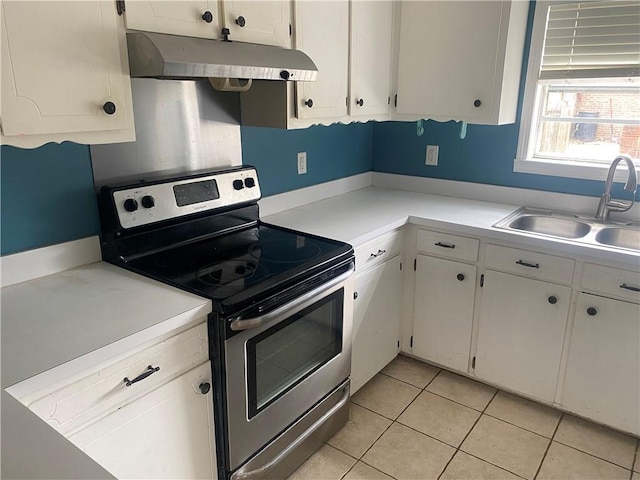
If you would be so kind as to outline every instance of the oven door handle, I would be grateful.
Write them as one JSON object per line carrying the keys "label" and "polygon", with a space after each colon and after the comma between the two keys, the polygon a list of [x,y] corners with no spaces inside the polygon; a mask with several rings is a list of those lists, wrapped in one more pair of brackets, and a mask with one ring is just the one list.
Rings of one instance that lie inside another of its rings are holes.
{"label": "oven door handle", "polygon": [[343,395],[339,402],[335,405],[323,415],[304,432],[270,461],[264,465],[256,469],[245,472],[237,471],[232,476],[232,480],[237,480],[248,479],[262,476],[276,465],[310,436],[319,428],[331,417],[347,403],[350,397],[349,390],[345,383],[338,387],[343,389]]}
{"label": "oven door handle", "polygon": [[312,290],[298,297],[294,300],[271,311],[260,316],[247,319],[236,319],[231,321],[230,328],[234,331],[239,331],[256,328],[277,317],[288,311],[292,310],[317,296],[322,294],[339,284],[343,282],[353,274],[355,267],[352,262],[348,270],[344,273],[325,283],[319,287]]}

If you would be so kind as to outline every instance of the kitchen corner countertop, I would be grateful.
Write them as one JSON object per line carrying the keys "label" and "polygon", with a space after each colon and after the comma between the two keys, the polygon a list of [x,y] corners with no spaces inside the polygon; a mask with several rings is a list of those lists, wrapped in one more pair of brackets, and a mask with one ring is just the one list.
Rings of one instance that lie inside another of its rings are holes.
{"label": "kitchen corner countertop", "polygon": [[[210,301],[104,262],[100,262],[2,288],[1,325],[2,389],[107,346],[112,350],[113,356],[119,355],[161,335],[208,314],[211,310]],[[118,345],[126,339],[127,345]]]}
{"label": "kitchen corner countertop", "polygon": [[[96,363],[117,356],[204,317],[211,311],[210,301],[103,262],[98,262],[52,275],[6,287],[1,290],[2,448],[2,478],[64,478],[68,479],[113,478],[110,474],[7,392],[5,388],[42,373],[53,381],[61,375],[72,375],[92,366],[82,360],[88,356]],[[62,372],[55,368],[64,364]]]}
{"label": "kitchen corner countertop", "polygon": [[637,266],[640,259],[640,254],[604,246],[592,246],[560,239],[494,228],[493,225],[524,205],[510,205],[376,187],[365,188],[267,216],[261,219],[266,222],[343,241],[357,246],[382,234],[409,223],[436,230],[443,230],[465,235],[473,235],[500,242],[514,242],[526,247],[544,250],[551,249],[571,255],[583,256],[598,260],[628,264],[632,262]]}

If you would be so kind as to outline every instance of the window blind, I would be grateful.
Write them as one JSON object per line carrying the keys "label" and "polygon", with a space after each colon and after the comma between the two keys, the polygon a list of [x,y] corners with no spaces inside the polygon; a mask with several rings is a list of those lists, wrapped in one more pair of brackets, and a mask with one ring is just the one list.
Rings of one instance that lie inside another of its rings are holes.
{"label": "window blind", "polygon": [[593,78],[640,76],[640,3],[636,1],[588,1],[584,2],[551,4],[548,9],[544,48],[540,75],[540,79]]}

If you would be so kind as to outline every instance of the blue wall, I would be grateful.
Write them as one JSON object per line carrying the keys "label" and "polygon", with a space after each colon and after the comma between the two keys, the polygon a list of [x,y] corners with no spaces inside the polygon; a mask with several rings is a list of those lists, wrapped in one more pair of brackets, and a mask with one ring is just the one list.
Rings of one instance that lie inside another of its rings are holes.
{"label": "blue wall", "polygon": [[64,242],[95,235],[99,232],[99,222],[88,146],[68,143],[58,144],[48,144],[37,149],[20,149],[8,146],[1,146],[0,175],[0,196],[1,200],[0,243],[2,255]]}
{"label": "blue wall", "polygon": [[[2,145],[0,152],[0,191],[1,197],[0,254],[5,255],[91,236],[99,234],[99,221],[91,168],[89,147],[66,142],[60,145],[48,144],[36,149],[20,149]],[[257,166],[263,197],[370,171],[373,124],[318,126],[303,130],[288,131],[263,128],[243,127],[241,132],[243,147],[243,163]],[[297,152],[307,151],[308,174],[297,176]]]}
{"label": "blue wall", "polygon": [[[424,123],[424,135],[418,136],[416,132],[416,122],[389,122],[379,123],[374,126],[373,139],[373,170],[381,172],[488,184],[591,196],[601,196],[603,189],[603,181],[581,180],[513,172],[513,164],[516,154],[525,81],[535,2],[531,2],[525,42],[516,124],[498,126],[469,125],[465,140],[459,138],[460,124],[454,121],[441,123],[430,120]],[[426,145],[439,145],[439,166],[425,166]],[[622,184],[614,184],[613,193],[621,198],[629,198],[629,193],[622,193]],[[640,191],[636,197],[640,200]]]}
{"label": "blue wall", "polygon": [[[317,184],[370,171],[371,167],[373,136],[373,123],[344,125],[338,124],[330,126],[315,126],[302,130],[283,130],[267,128],[245,127],[241,128],[243,156],[243,163],[257,166],[263,196],[268,196]],[[297,175],[297,152],[307,151],[307,174]]]}

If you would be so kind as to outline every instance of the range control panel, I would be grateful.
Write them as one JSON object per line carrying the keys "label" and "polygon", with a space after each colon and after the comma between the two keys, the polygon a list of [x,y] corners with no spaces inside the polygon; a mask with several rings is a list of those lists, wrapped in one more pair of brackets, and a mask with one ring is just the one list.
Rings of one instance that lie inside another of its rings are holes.
{"label": "range control panel", "polygon": [[243,167],[238,169],[204,175],[200,174],[193,177],[187,177],[159,182],[143,183],[134,186],[115,189],[111,192],[121,228],[127,229],[205,211],[256,201],[260,199],[261,193],[257,178],[257,173],[253,167]]}

